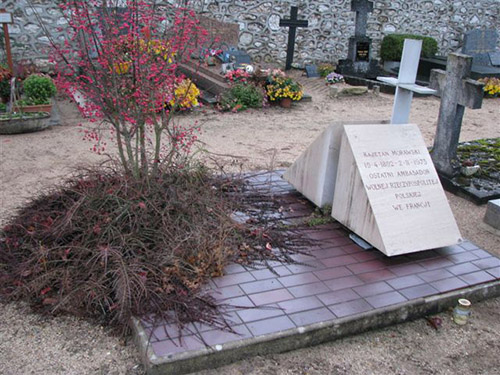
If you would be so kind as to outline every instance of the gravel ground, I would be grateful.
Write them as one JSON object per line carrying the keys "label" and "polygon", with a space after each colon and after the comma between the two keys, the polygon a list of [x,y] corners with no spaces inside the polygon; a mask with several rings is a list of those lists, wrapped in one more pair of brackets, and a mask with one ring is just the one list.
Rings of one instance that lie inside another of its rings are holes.
{"label": "gravel ground", "polygon": [[[206,370],[199,374],[421,374],[500,374],[500,298],[473,305],[473,315],[468,325],[461,327],[451,322],[451,312],[442,313],[443,327],[437,332],[423,319],[284,354],[252,358],[215,370]],[[296,105],[290,111],[277,108],[222,115],[208,109],[182,118],[182,122],[199,120],[204,129],[201,139],[208,150],[217,154],[232,155],[225,158],[247,170],[288,166],[331,121],[390,118],[393,96],[385,95],[329,100],[325,86],[318,80],[307,80],[306,87],[315,101]],[[140,374],[144,372],[134,345],[111,335],[106,329],[73,317],[46,318],[30,313],[26,306],[21,304],[0,304],[0,374],[10,375],[27,374]],[[103,160],[87,151],[89,146],[81,141],[76,125],[82,121],[69,103],[62,103],[62,125],[42,132],[15,136],[0,136],[1,172],[0,188],[1,194],[0,220],[4,223],[17,207],[39,191],[51,186],[67,174],[75,165]],[[479,228],[486,206],[479,207],[463,199],[447,194],[462,234],[485,249],[500,255],[500,238]],[[498,101],[486,100],[481,110],[466,111],[460,140],[499,136],[500,108]],[[410,121],[419,124],[426,141],[431,146],[440,102],[434,98],[420,98],[413,101]]]}

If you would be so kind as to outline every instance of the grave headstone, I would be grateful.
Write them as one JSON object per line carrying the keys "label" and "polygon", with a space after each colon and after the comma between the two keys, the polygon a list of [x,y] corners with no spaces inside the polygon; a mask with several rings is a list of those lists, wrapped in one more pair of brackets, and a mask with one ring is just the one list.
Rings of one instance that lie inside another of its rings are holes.
{"label": "grave headstone", "polygon": [[320,76],[317,70],[317,66],[312,64],[311,65],[307,64],[309,65],[305,65],[306,74],[308,78],[311,78],[320,77]]}
{"label": "grave headstone", "polygon": [[448,57],[446,72],[435,69],[431,71],[431,76],[430,87],[437,91],[437,96],[441,96],[441,102],[438,119],[437,128],[432,151],[432,159],[439,173],[447,177],[452,177],[456,174],[460,167],[457,163],[457,149],[464,112],[466,107],[473,109],[478,109],[482,107],[483,91],[484,84],[467,78],[471,70],[472,61],[472,57],[456,53],[451,53]]}
{"label": "grave headstone", "polygon": [[490,200],[487,205],[487,208],[484,219],[484,222],[496,230],[500,231],[500,199],[495,199],[497,200]]}
{"label": "grave headstone", "polygon": [[462,48],[462,53],[473,57],[473,64],[482,65],[491,65],[490,55],[489,54],[496,51],[497,46],[498,34],[496,30],[492,29],[476,29],[466,33],[464,39],[464,44]]}
{"label": "grave headstone", "polygon": [[356,12],[355,21],[355,32],[353,37],[349,38],[347,60],[339,60],[339,70],[342,75],[352,75],[371,78],[375,78],[379,70],[378,65],[378,61],[371,59],[371,39],[366,35],[368,15],[373,11],[373,2],[366,0],[351,0],[351,11]]}
{"label": "grave headstone", "polygon": [[295,189],[301,193],[318,207],[322,207],[332,204],[335,187],[340,148],[343,130],[343,126],[347,124],[352,125],[380,124],[389,123],[386,121],[361,122],[335,123],[326,128],[314,141],[285,172],[283,178],[289,182]]}
{"label": "grave headstone", "polygon": [[280,19],[279,26],[282,27],[289,27],[287,50],[287,54],[286,59],[285,70],[290,70],[292,65],[295,45],[296,31],[297,27],[308,27],[308,20],[300,20],[297,18],[298,12],[298,7],[292,5],[289,19]]}
{"label": "grave headstone", "polygon": [[415,84],[418,69],[419,59],[422,44],[422,40],[409,39],[405,39],[399,73],[397,79],[392,77],[377,77],[377,80],[384,82],[396,87],[396,91],[391,120],[391,124],[408,124],[412,98],[414,92],[421,94],[436,94],[435,90]]}
{"label": "grave headstone", "polygon": [[491,65],[495,66],[500,67],[500,52],[490,52],[489,54]]}
{"label": "grave headstone", "polygon": [[456,244],[461,240],[461,236],[421,134],[417,125],[345,125],[338,162],[338,168],[332,208],[332,216],[359,236],[379,250],[389,256],[404,254]]}

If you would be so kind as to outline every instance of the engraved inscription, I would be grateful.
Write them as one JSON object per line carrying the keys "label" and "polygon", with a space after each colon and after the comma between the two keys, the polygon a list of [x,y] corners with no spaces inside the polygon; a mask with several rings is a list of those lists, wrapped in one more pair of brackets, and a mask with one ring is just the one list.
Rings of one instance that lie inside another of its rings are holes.
{"label": "engraved inscription", "polygon": [[365,179],[366,177],[365,186],[368,191],[386,191],[390,196],[394,198],[395,202],[390,205],[394,211],[419,210],[432,208],[431,202],[425,198],[425,188],[430,186],[439,185],[440,183],[428,165],[429,163],[423,155],[422,150],[410,148],[406,149],[398,149],[367,151],[361,153],[360,163],[364,168],[366,172]]}

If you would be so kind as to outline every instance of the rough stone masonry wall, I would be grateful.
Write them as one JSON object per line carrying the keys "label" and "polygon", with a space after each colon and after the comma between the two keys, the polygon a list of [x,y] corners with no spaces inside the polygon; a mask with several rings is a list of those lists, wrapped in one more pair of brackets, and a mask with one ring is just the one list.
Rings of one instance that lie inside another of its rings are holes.
{"label": "rough stone masonry wall", "polygon": [[[239,47],[251,54],[255,61],[285,61],[288,28],[279,28],[279,19],[289,16],[291,4],[299,6],[299,18],[309,20],[308,29],[300,28],[297,33],[297,45],[294,61],[298,63],[328,61],[333,62],[346,57],[348,38],[354,34],[354,13],[350,11],[351,0],[297,0],[293,1],[245,0],[195,0],[191,2],[197,10],[221,21],[238,23],[240,27]],[[454,0],[374,0],[374,11],[368,17],[367,35],[373,39],[373,48],[374,58],[378,55],[380,43],[384,35],[391,33],[412,33],[434,37],[438,42],[440,55],[457,50],[461,45],[464,33],[475,28],[496,28],[500,33],[500,0],[470,0],[466,1]],[[42,58],[47,56],[48,41],[29,3],[31,3],[56,41],[64,38],[64,32],[57,29],[66,27],[66,22],[59,12],[56,0],[2,0],[2,6],[14,14],[15,24],[9,26],[14,53],[17,58]]]}

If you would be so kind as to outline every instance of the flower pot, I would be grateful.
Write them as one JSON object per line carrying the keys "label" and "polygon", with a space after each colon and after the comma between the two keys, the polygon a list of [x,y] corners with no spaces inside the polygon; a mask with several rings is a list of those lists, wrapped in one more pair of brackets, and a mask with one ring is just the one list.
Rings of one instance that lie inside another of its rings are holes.
{"label": "flower pot", "polygon": [[50,118],[50,114],[46,113],[39,115],[35,117],[23,118],[0,119],[0,134],[17,134],[22,133],[33,132],[45,129],[49,126]]}
{"label": "flower pot", "polygon": [[292,103],[292,99],[290,98],[282,98],[280,101],[280,106],[284,108],[291,108]]}
{"label": "flower pot", "polygon": [[46,112],[50,113],[52,109],[52,104],[46,104],[44,105],[34,105],[16,106],[12,109],[16,112],[32,113],[35,112]]}

